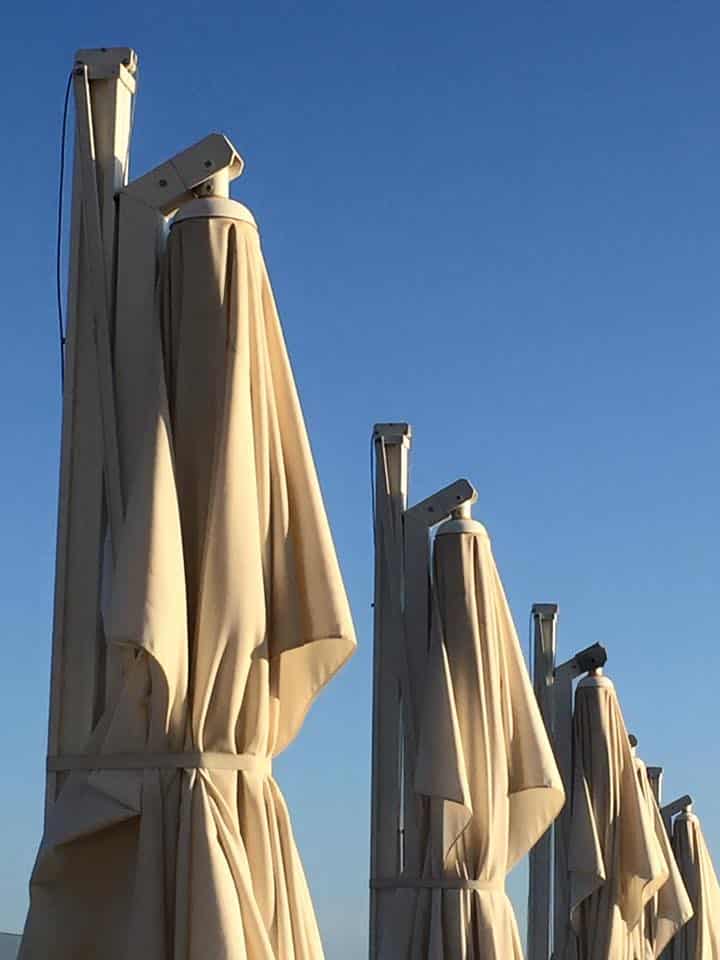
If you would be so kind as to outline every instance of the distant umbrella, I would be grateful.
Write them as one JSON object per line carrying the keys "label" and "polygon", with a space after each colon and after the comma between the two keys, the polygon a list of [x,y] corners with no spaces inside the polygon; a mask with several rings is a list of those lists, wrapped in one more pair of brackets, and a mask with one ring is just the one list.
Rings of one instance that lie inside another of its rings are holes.
{"label": "distant umbrella", "polygon": [[633,957],[633,931],[641,921],[645,907],[667,881],[669,873],[656,832],[654,819],[642,793],[627,732],[614,686],[608,677],[598,675],[584,678],[576,690],[574,718],[574,758],[569,855],[570,915],[571,931],[561,960],[628,960]]}
{"label": "distant umbrella", "polygon": [[504,888],[506,875],[547,829],[564,804],[563,787],[533,691],[484,526],[469,519],[457,519],[440,526],[435,540],[433,634],[422,706],[415,789],[430,800],[425,823],[425,860],[421,878],[404,877],[398,885],[398,916],[408,918],[388,934],[381,956],[395,960],[520,960],[522,952],[513,910]]}
{"label": "distant umbrella", "polygon": [[662,816],[649,780],[646,766],[640,758],[634,757],[642,795],[650,814],[666,868],[669,875],[656,894],[647,904],[639,922],[633,932],[634,960],[653,960],[659,956],[676,933],[693,916],[693,910],[675,858]]}
{"label": "distant umbrella", "polygon": [[695,912],[694,917],[678,932],[664,955],[664,960],[720,960],[720,885],[703,835],[698,817],[690,812],[683,812],[676,817],[673,827],[672,846]]}

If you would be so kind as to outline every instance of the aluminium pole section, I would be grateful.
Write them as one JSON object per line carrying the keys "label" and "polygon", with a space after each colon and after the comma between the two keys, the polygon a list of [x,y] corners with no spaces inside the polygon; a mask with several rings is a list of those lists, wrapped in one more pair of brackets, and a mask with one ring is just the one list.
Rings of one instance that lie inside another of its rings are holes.
{"label": "aluminium pole section", "polygon": [[659,766],[647,766],[646,768],[649,782],[658,806],[660,807],[662,803],[662,790],[663,768]]}
{"label": "aluminium pole section", "polygon": [[[529,855],[528,944],[528,960],[549,960],[551,947],[553,829],[552,825],[534,846]],[[553,736],[553,714],[554,672],[556,656],[556,634],[558,605],[551,603],[537,603],[532,606],[533,640],[533,685],[543,721],[551,741]]]}
{"label": "aluminium pole section", "polygon": [[[64,387],[48,747],[49,755],[81,752],[102,710],[104,699],[104,669],[105,645],[101,614],[101,575],[107,525],[103,478],[104,455],[93,291],[89,281],[80,143],[76,138],[73,184]],[[132,107],[136,83],[137,57],[130,48],[78,51],[73,69],[87,68],[103,248],[106,289],[112,289],[115,255],[115,196],[127,180]],[[46,812],[53,805],[60,787],[62,774],[49,772],[46,784]]]}
{"label": "aluminium pole section", "polygon": [[392,920],[387,911],[388,900],[392,893],[374,888],[372,881],[398,877],[401,867],[400,811],[401,795],[400,685],[398,665],[402,652],[402,615],[404,566],[403,519],[408,493],[408,463],[412,432],[408,424],[375,424],[372,440],[374,459],[374,531],[375,555],[372,758],[370,884],[370,960],[378,956],[381,934]]}

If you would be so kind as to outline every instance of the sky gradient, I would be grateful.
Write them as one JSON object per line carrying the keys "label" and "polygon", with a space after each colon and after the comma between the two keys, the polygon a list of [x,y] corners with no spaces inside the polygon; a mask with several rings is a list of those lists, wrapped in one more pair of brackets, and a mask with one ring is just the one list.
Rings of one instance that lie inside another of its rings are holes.
{"label": "sky gradient", "polygon": [[[315,705],[298,740],[276,764],[317,907],[328,960],[358,960],[366,955],[372,602],[369,439],[374,421],[408,420],[414,428],[410,497],[420,499],[462,475],[480,490],[474,513],[488,528],[523,643],[532,602],[558,601],[561,657],[598,640],[605,644],[628,724],[647,763],[665,766],[665,797],[691,792],[712,852],[720,864],[717,613],[720,446],[717,428],[720,291],[718,58],[720,9],[712,3],[609,2],[600,6],[519,2],[499,8],[473,3],[240,3],[216,10],[182,0],[172,7],[131,1],[120,7],[41,1],[6,13],[5,150],[1,154],[6,228],[0,236],[3,301],[0,361],[0,557],[4,668],[0,675],[0,931],[21,929],[28,878],[40,834],[46,740],[60,417],[54,275],[59,126],[67,73],[76,47],[132,45],[141,65],[131,172],[140,174],[215,129],[227,133],[246,160],[246,172],[232,190],[257,216],[359,633],[359,653]],[[522,871],[510,884],[521,913],[524,892]]]}

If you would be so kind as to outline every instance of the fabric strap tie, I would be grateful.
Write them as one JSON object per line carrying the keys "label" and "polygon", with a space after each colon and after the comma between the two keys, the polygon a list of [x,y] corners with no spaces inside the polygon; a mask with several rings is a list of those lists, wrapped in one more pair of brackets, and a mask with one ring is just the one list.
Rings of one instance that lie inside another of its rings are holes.
{"label": "fabric strap tie", "polygon": [[174,753],[120,753],[101,755],[73,755],[49,756],[47,760],[47,772],[56,772],[116,770],[173,769],[199,769],[241,771],[271,775],[271,758],[252,754],[236,754],[206,751]]}
{"label": "fabric strap tie", "polygon": [[465,879],[460,877],[454,878],[419,878],[400,877],[396,878],[381,878],[370,881],[370,888],[375,889],[414,889],[467,890],[504,892],[504,881],[498,881]]}

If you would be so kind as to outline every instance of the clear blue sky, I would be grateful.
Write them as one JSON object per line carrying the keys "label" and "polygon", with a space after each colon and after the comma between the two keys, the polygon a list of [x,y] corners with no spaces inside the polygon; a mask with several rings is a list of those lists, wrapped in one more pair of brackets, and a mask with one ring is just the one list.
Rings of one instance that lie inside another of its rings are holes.
{"label": "clear blue sky", "polygon": [[[0,588],[4,669],[0,674],[0,929],[19,929],[24,916],[27,880],[40,834],[49,668],[59,423],[58,371],[53,271],[60,112],[67,70],[77,46],[133,45],[142,64],[132,170],[137,175],[213,130],[226,131],[246,158],[246,173],[233,189],[258,217],[358,627],[360,651],[315,707],[300,738],[277,766],[311,883],[330,960],[365,957],[368,841],[372,568],[368,461],[370,428],[375,420],[407,419],[415,429],[411,494],[418,499],[461,475],[481,491],[475,513],[488,527],[522,637],[532,601],[558,600],[562,655],[601,639],[610,649],[609,667],[646,761],[666,767],[666,796],[691,791],[720,864],[717,613],[720,446],[718,431],[720,209],[719,8],[710,2],[513,3],[240,3],[221,6],[127,2],[121,5],[42,1],[5,12],[2,169],[4,221],[0,242],[3,300],[0,363]],[[524,898],[521,875],[511,885],[518,905]]]}

